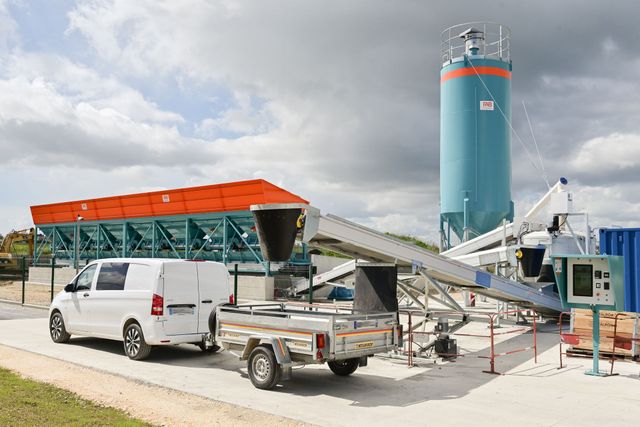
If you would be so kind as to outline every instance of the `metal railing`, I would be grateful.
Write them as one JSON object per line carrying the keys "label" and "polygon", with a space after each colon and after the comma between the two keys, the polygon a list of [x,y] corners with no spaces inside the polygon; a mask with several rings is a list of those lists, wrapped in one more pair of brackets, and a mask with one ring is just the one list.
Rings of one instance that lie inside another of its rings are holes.
{"label": "metal railing", "polygon": [[[61,268],[65,266],[57,263],[55,257],[47,260],[41,259],[35,266],[33,257],[22,256],[0,257],[0,301],[33,306],[48,307],[57,292],[63,289],[64,284],[58,283],[65,276],[58,276]],[[37,269],[36,278],[30,277],[30,268],[32,273]]]}
{"label": "metal railing", "polygon": [[[634,345],[640,345],[640,338],[636,335],[637,328],[634,324],[634,334],[630,337],[618,335],[618,320],[636,320],[636,325],[640,318],[640,314],[635,314],[620,312],[615,314],[614,319],[613,334],[601,333],[600,338],[612,339],[610,350],[603,350],[609,354],[610,371],[609,375],[618,375],[613,372],[615,360],[620,353],[616,354],[616,348],[631,350]],[[594,356],[588,354],[584,354],[563,352],[563,344],[574,346],[579,345],[582,339],[589,341],[593,339],[592,334],[579,334],[574,331],[566,332],[563,331],[563,318],[569,317],[574,318],[578,316],[590,317],[586,314],[573,312],[562,312],[559,317],[558,323],[560,340],[559,347],[559,369],[564,368],[563,359],[563,355],[565,356],[589,358]],[[599,358],[604,360],[604,357]]]}
{"label": "metal railing", "polygon": [[488,22],[470,22],[452,26],[444,30],[441,34],[441,58],[443,65],[456,58],[461,57],[465,54],[465,39],[459,35],[469,28],[476,28],[484,33],[484,40],[481,44],[478,54],[489,58],[498,59],[507,62],[511,60],[510,54],[511,30],[507,27],[498,23]]}
{"label": "metal railing", "polygon": [[618,327],[618,321],[622,316],[626,316],[621,320],[629,320],[633,319],[636,326],[639,318],[640,320],[640,314],[632,314],[620,312],[615,315],[614,323],[613,340],[610,362],[611,365],[610,370],[610,375],[614,375],[614,365],[616,357],[616,348],[623,348],[629,350],[633,348],[634,344],[636,345],[640,343],[640,338],[636,334],[637,330],[634,326],[634,333],[632,337],[621,337],[617,335]]}
{"label": "metal railing", "polygon": [[[490,369],[482,372],[493,374],[501,374],[495,370],[496,360],[498,358],[526,351],[533,350],[534,356],[534,363],[537,363],[537,324],[536,319],[538,315],[534,310],[528,309],[516,309],[511,310],[489,313],[473,313],[476,315],[484,315],[488,316],[490,332],[488,335],[484,334],[475,334],[456,332],[415,331],[413,327],[412,311],[408,310],[401,310],[400,313],[408,316],[407,329],[406,333],[407,337],[408,350],[402,352],[407,355],[407,362],[409,367],[414,366],[413,361],[414,353],[413,349],[415,342],[414,335],[431,335],[444,334],[449,336],[489,338],[489,345],[490,351],[488,356],[478,355],[475,357],[485,359],[489,359]],[[495,337],[501,335],[514,334],[512,333],[524,333],[533,332],[532,346],[517,348],[502,352],[496,352]],[[515,314],[531,312],[533,320],[532,327],[522,327],[496,333],[495,328],[499,326],[496,321],[500,316]],[[464,316],[469,314],[459,313],[445,312],[447,313],[431,313],[431,317],[435,318],[439,315],[444,315],[448,316],[457,315]],[[440,356],[451,357],[463,357],[467,355],[458,352],[454,354],[447,354],[441,353]]]}

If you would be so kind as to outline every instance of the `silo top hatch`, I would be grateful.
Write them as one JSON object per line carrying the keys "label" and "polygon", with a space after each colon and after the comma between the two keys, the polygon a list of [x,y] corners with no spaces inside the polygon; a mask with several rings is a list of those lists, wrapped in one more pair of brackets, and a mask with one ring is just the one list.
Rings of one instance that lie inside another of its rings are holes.
{"label": "silo top hatch", "polygon": [[488,22],[471,22],[452,26],[444,30],[441,35],[441,57],[443,66],[463,59],[465,55],[510,62],[510,52],[511,30],[507,27],[500,24]]}

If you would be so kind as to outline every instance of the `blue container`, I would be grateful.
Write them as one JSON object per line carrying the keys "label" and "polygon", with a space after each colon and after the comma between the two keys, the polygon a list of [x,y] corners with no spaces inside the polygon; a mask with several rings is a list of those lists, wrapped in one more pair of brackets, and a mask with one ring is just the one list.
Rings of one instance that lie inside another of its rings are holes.
{"label": "blue container", "polygon": [[631,312],[640,312],[640,228],[617,228],[613,229],[600,229],[600,253],[602,254],[623,256],[624,260],[624,311]]}
{"label": "blue container", "polygon": [[330,300],[349,301],[353,301],[354,297],[354,289],[347,288],[341,287],[334,287],[330,293],[327,298]]}
{"label": "blue container", "polygon": [[444,235],[449,228],[461,241],[465,239],[465,231],[468,239],[495,229],[504,219],[512,220],[514,209],[511,199],[511,132],[509,124],[511,120],[511,61],[487,58],[483,55],[474,55],[474,50],[445,62],[441,71],[441,130],[440,153],[441,227]]}

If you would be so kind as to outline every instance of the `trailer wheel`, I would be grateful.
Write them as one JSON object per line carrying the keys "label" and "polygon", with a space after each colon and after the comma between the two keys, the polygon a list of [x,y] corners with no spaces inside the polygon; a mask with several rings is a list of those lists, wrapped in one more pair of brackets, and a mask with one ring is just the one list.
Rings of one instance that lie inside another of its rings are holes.
{"label": "trailer wheel", "polygon": [[256,388],[268,390],[274,388],[280,380],[282,372],[280,365],[277,362],[274,352],[268,347],[264,345],[258,345],[251,353],[248,360],[248,371],[249,377],[252,383]]}
{"label": "trailer wheel", "polygon": [[357,358],[351,358],[353,359],[348,359],[333,361],[328,362],[328,366],[334,374],[341,376],[346,376],[350,375],[355,372],[359,365],[359,362]]}

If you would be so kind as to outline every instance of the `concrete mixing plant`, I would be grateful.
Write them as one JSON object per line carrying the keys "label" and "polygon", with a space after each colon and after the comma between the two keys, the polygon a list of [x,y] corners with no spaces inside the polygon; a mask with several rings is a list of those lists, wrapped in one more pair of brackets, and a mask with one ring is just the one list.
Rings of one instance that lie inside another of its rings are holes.
{"label": "concrete mixing plant", "polygon": [[440,225],[442,246],[445,250],[453,245],[452,234],[460,241],[466,241],[494,229],[505,219],[509,221],[513,219],[514,210],[511,198],[511,93],[510,29],[502,25],[487,23],[468,23],[450,27],[442,33],[440,176],[441,188],[441,206]]}

